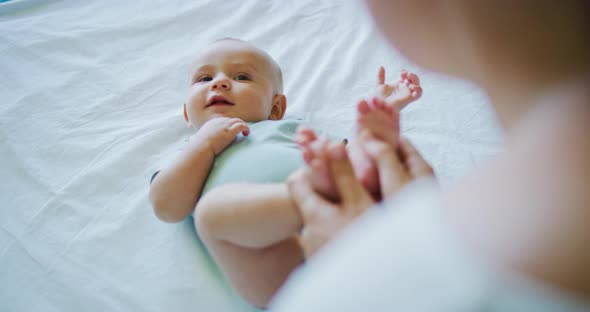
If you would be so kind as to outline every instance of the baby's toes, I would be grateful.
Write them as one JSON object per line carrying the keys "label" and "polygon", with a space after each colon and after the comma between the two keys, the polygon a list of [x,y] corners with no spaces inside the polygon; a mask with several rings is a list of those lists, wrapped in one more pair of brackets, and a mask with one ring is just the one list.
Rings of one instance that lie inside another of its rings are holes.
{"label": "baby's toes", "polygon": [[412,72],[408,72],[407,77],[408,80],[412,83],[418,85],[420,85],[420,80],[417,74],[416,74]]}
{"label": "baby's toes", "polygon": [[410,84],[409,89],[410,89],[412,98],[417,99],[422,95],[422,88],[418,85],[414,84]]}
{"label": "baby's toes", "polygon": [[363,115],[369,113],[371,110],[371,108],[369,104],[366,100],[362,99],[357,105],[357,110],[360,115]]}
{"label": "baby's toes", "polygon": [[309,145],[310,150],[317,156],[325,156],[326,145],[328,144],[328,140],[324,136],[322,136],[313,141],[312,141]]}
{"label": "baby's toes", "polygon": [[376,111],[383,111],[385,110],[387,106],[385,102],[382,100],[376,97],[373,97],[371,103],[371,110]]}
{"label": "baby's toes", "polygon": [[402,69],[400,72],[400,81],[404,81],[404,80],[408,79],[408,75],[409,73],[406,69]]}
{"label": "baby's toes", "polygon": [[314,130],[309,127],[305,126],[302,125],[297,128],[296,133],[294,137],[295,142],[301,146],[304,146],[309,144],[317,139],[317,136]]}
{"label": "baby's toes", "polygon": [[315,159],[315,155],[313,151],[308,147],[310,146],[300,146],[300,149],[302,153],[302,157],[304,161],[307,165],[311,165],[312,161]]}

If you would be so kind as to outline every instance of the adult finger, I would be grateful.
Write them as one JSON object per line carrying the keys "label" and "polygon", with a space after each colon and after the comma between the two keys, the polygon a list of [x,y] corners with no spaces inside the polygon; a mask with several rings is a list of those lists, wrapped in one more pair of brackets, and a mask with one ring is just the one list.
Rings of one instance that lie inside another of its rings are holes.
{"label": "adult finger", "polygon": [[315,155],[308,145],[305,145],[300,147],[300,150],[302,154],[302,157],[304,161],[307,165],[310,165],[312,161],[315,157]]}
{"label": "adult finger", "polygon": [[380,66],[378,72],[377,81],[377,85],[383,85],[385,82],[385,70],[383,66]]}
{"label": "adult finger", "polygon": [[358,112],[360,116],[364,115],[370,112],[371,110],[368,102],[364,99],[363,99],[357,103],[357,112]]}
{"label": "adult finger", "polygon": [[403,161],[407,168],[411,176],[415,178],[419,177],[428,176],[434,176],[434,172],[432,168],[424,159],[411,142],[405,138],[400,138],[400,151]]}
{"label": "adult finger", "polygon": [[332,143],[329,149],[329,163],[332,176],[340,199],[341,199],[343,208],[353,210],[357,212],[363,211],[367,207],[373,203],[371,196],[357,179],[343,144],[339,143]]}
{"label": "adult finger", "polygon": [[375,162],[379,173],[379,178],[383,197],[385,197],[396,192],[408,181],[409,177],[405,167],[395,151],[394,146],[376,138],[371,133],[364,131],[359,138],[359,141],[362,147]]}
{"label": "adult finger", "polygon": [[314,191],[312,185],[303,169],[300,169],[293,173],[287,180],[287,185],[291,198],[299,209],[304,224],[309,223],[309,220],[317,217],[317,213],[323,208],[328,208],[333,209],[335,208],[332,203],[324,199]]}

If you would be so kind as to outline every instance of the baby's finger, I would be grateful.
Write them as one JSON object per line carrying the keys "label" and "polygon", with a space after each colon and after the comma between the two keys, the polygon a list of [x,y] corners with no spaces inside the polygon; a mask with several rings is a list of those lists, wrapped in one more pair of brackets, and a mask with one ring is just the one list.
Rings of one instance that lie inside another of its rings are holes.
{"label": "baby's finger", "polygon": [[238,122],[231,125],[228,129],[230,135],[235,136],[239,133],[243,133],[243,135],[247,136],[250,132],[250,130],[248,126],[245,122],[241,121],[243,122]]}
{"label": "baby's finger", "polygon": [[410,141],[404,138],[400,138],[400,145],[399,143],[401,155],[406,166],[411,176],[416,178],[426,176],[433,176],[434,172],[432,168],[424,159]]}
{"label": "baby's finger", "polygon": [[384,84],[385,82],[385,68],[382,66],[380,66],[378,71],[377,84],[378,86]]}
{"label": "baby's finger", "polygon": [[231,118],[229,121],[230,125],[232,125],[238,123],[245,123],[242,119],[238,118]]}

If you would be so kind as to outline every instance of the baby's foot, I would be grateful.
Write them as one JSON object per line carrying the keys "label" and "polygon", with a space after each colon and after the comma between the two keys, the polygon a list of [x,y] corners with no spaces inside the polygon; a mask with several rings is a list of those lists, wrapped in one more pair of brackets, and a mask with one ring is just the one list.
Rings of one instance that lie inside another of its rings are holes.
{"label": "baby's foot", "polygon": [[393,107],[388,105],[382,100],[375,97],[369,103],[365,100],[360,101],[357,107],[358,115],[357,120],[355,140],[350,143],[349,150],[349,156],[357,178],[375,199],[380,199],[379,177],[375,162],[369,156],[362,148],[359,143],[361,133],[367,131],[377,138],[393,146],[397,147],[399,139],[400,128],[399,125],[399,112]]}
{"label": "baby's foot", "polygon": [[329,140],[324,137],[318,137],[316,133],[309,127],[302,126],[297,129],[295,137],[295,142],[299,145],[303,158],[309,169],[308,172],[310,180],[315,191],[321,194],[328,199],[335,201],[338,201],[338,194],[326,161],[328,153],[328,148],[330,144]]}
{"label": "baby's foot", "polygon": [[420,98],[422,94],[422,90],[419,77],[414,73],[403,70],[401,71],[399,79],[391,83],[385,83],[385,70],[383,66],[380,66],[378,75],[376,93],[375,95],[383,100],[389,106],[395,108],[399,111],[412,102]]}

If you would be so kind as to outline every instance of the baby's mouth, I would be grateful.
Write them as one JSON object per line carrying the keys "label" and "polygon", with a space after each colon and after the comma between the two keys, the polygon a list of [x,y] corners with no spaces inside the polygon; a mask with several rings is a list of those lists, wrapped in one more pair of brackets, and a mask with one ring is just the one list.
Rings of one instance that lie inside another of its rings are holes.
{"label": "baby's mouth", "polygon": [[206,106],[207,107],[218,105],[226,105],[231,106],[235,105],[235,104],[226,99],[224,96],[213,96],[208,102]]}

